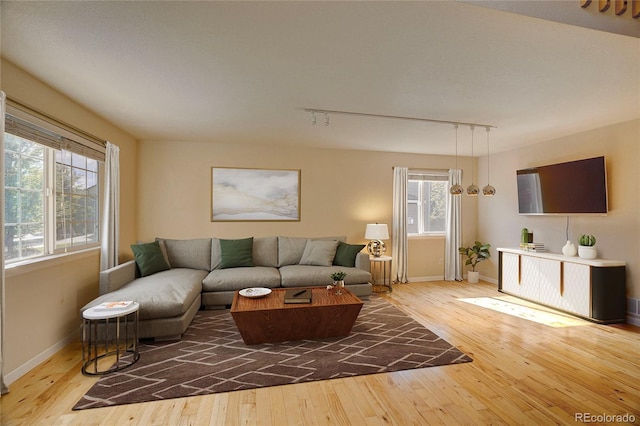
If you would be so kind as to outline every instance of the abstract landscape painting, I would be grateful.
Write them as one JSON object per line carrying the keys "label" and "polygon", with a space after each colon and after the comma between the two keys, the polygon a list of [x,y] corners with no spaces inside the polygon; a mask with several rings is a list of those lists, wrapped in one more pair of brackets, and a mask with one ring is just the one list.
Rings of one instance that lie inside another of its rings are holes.
{"label": "abstract landscape painting", "polygon": [[214,168],[212,170],[212,221],[300,221],[300,170],[278,170],[231,168]]}

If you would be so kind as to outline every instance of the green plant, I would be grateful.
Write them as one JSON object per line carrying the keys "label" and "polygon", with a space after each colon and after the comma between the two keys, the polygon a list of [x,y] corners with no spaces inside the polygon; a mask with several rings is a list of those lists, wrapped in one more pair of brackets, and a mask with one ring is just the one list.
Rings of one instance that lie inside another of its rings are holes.
{"label": "green plant", "polygon": [[594,246],[596,243],[596,238],[592,235],[588,234],[584,234],[579,237],[579,245],[584,246]]}
{"label": "green plant", "polygon": [[491,254],[489,250],[491,246],[490,244],[484,244],[476,240],[473,247],[459,247],[459,254],[466,256],[467,258],[465,265],[471,265],[472,271],[474,271],[477,264],[481,262],[490,258]]}
{"label": "green plant", "polygon": [[338,272],[335,272],[330,275],[333,281],[343,281],[347,274],[345,272],[341,271],[336,271]]}

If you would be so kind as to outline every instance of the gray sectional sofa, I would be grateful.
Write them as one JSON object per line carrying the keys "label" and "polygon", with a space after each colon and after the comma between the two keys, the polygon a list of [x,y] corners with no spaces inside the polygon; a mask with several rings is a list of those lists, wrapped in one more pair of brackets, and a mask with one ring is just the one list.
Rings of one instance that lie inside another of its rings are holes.
{"label": "gray sectional sofa", "polygon": [[236,291],[248,287],[265,287],[269,288],[313,286],[326,286],[332,282],[330,274],[337,271],[346,272],[345,286],[360,297],[368,297],[372,291],[369,255],[361,251],[364,246],[345,243],[346,237],[307,238],[274,236],[233,240],[212,238],[181,240],[171,239],[158,239],[152,243],[131,246],[137,258],[100,273],[100,296],[82,308],[81,312],[100,303],[125,300],[132,300],[140,303],[139,320],[139,337],[162,339],[180,338],[200,308],[225,308],[231,304]]}

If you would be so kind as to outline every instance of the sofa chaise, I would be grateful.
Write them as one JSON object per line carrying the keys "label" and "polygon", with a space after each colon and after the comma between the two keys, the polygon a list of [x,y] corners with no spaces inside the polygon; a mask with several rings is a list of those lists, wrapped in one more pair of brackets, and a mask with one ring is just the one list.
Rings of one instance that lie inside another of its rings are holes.
{"label": "sofa chaise", "polygon": [[342,271],[346,273],[345,286],[357,296],[367,298],[372,291],[369,255],[361,251],[364,246],[347,244],[344,237],[308,238],[274,236],[231,240],[215,238],[189,239],[182,240],[157,238],[153,243],[131,245],[136,258],[100,273],[100,296],[82,308],[80,312],[104,302],[131,300],[139,303],[139,338],[173,339],[182,336],[200,308],[219,309],[229,307],[237,290],[249,287],[276,288],[280,287],[325,286],[332,283],[330,276],[333,272]]}

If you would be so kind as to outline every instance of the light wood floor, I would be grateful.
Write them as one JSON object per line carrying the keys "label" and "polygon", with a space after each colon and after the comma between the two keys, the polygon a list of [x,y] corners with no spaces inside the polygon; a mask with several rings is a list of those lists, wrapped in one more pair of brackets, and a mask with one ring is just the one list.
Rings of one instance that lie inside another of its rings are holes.
{"label": "light wood floor", "polygon": [[231,425],[368,424],[447,424],[481,425],[486,424],[575,424],[576,412],[593,415],[635,415],[635,423],[640,425],[640,328],[627,325],[604,326],[582,321],[567,327],[553,327],[464,302],[461,298],[503,297],[492,283],[475,284],[440,282],[395,285],[393,293],[385,297],[426,326],[473,358],[472,363],[227,393],[73,412],[71,408],[97,379],[82,376],[80,372],[80,345],[72,344],[12,385],[11,392],[0,399],[2,425],[13,425],[122,425],[129,424],[196,425],[219,424]]}

